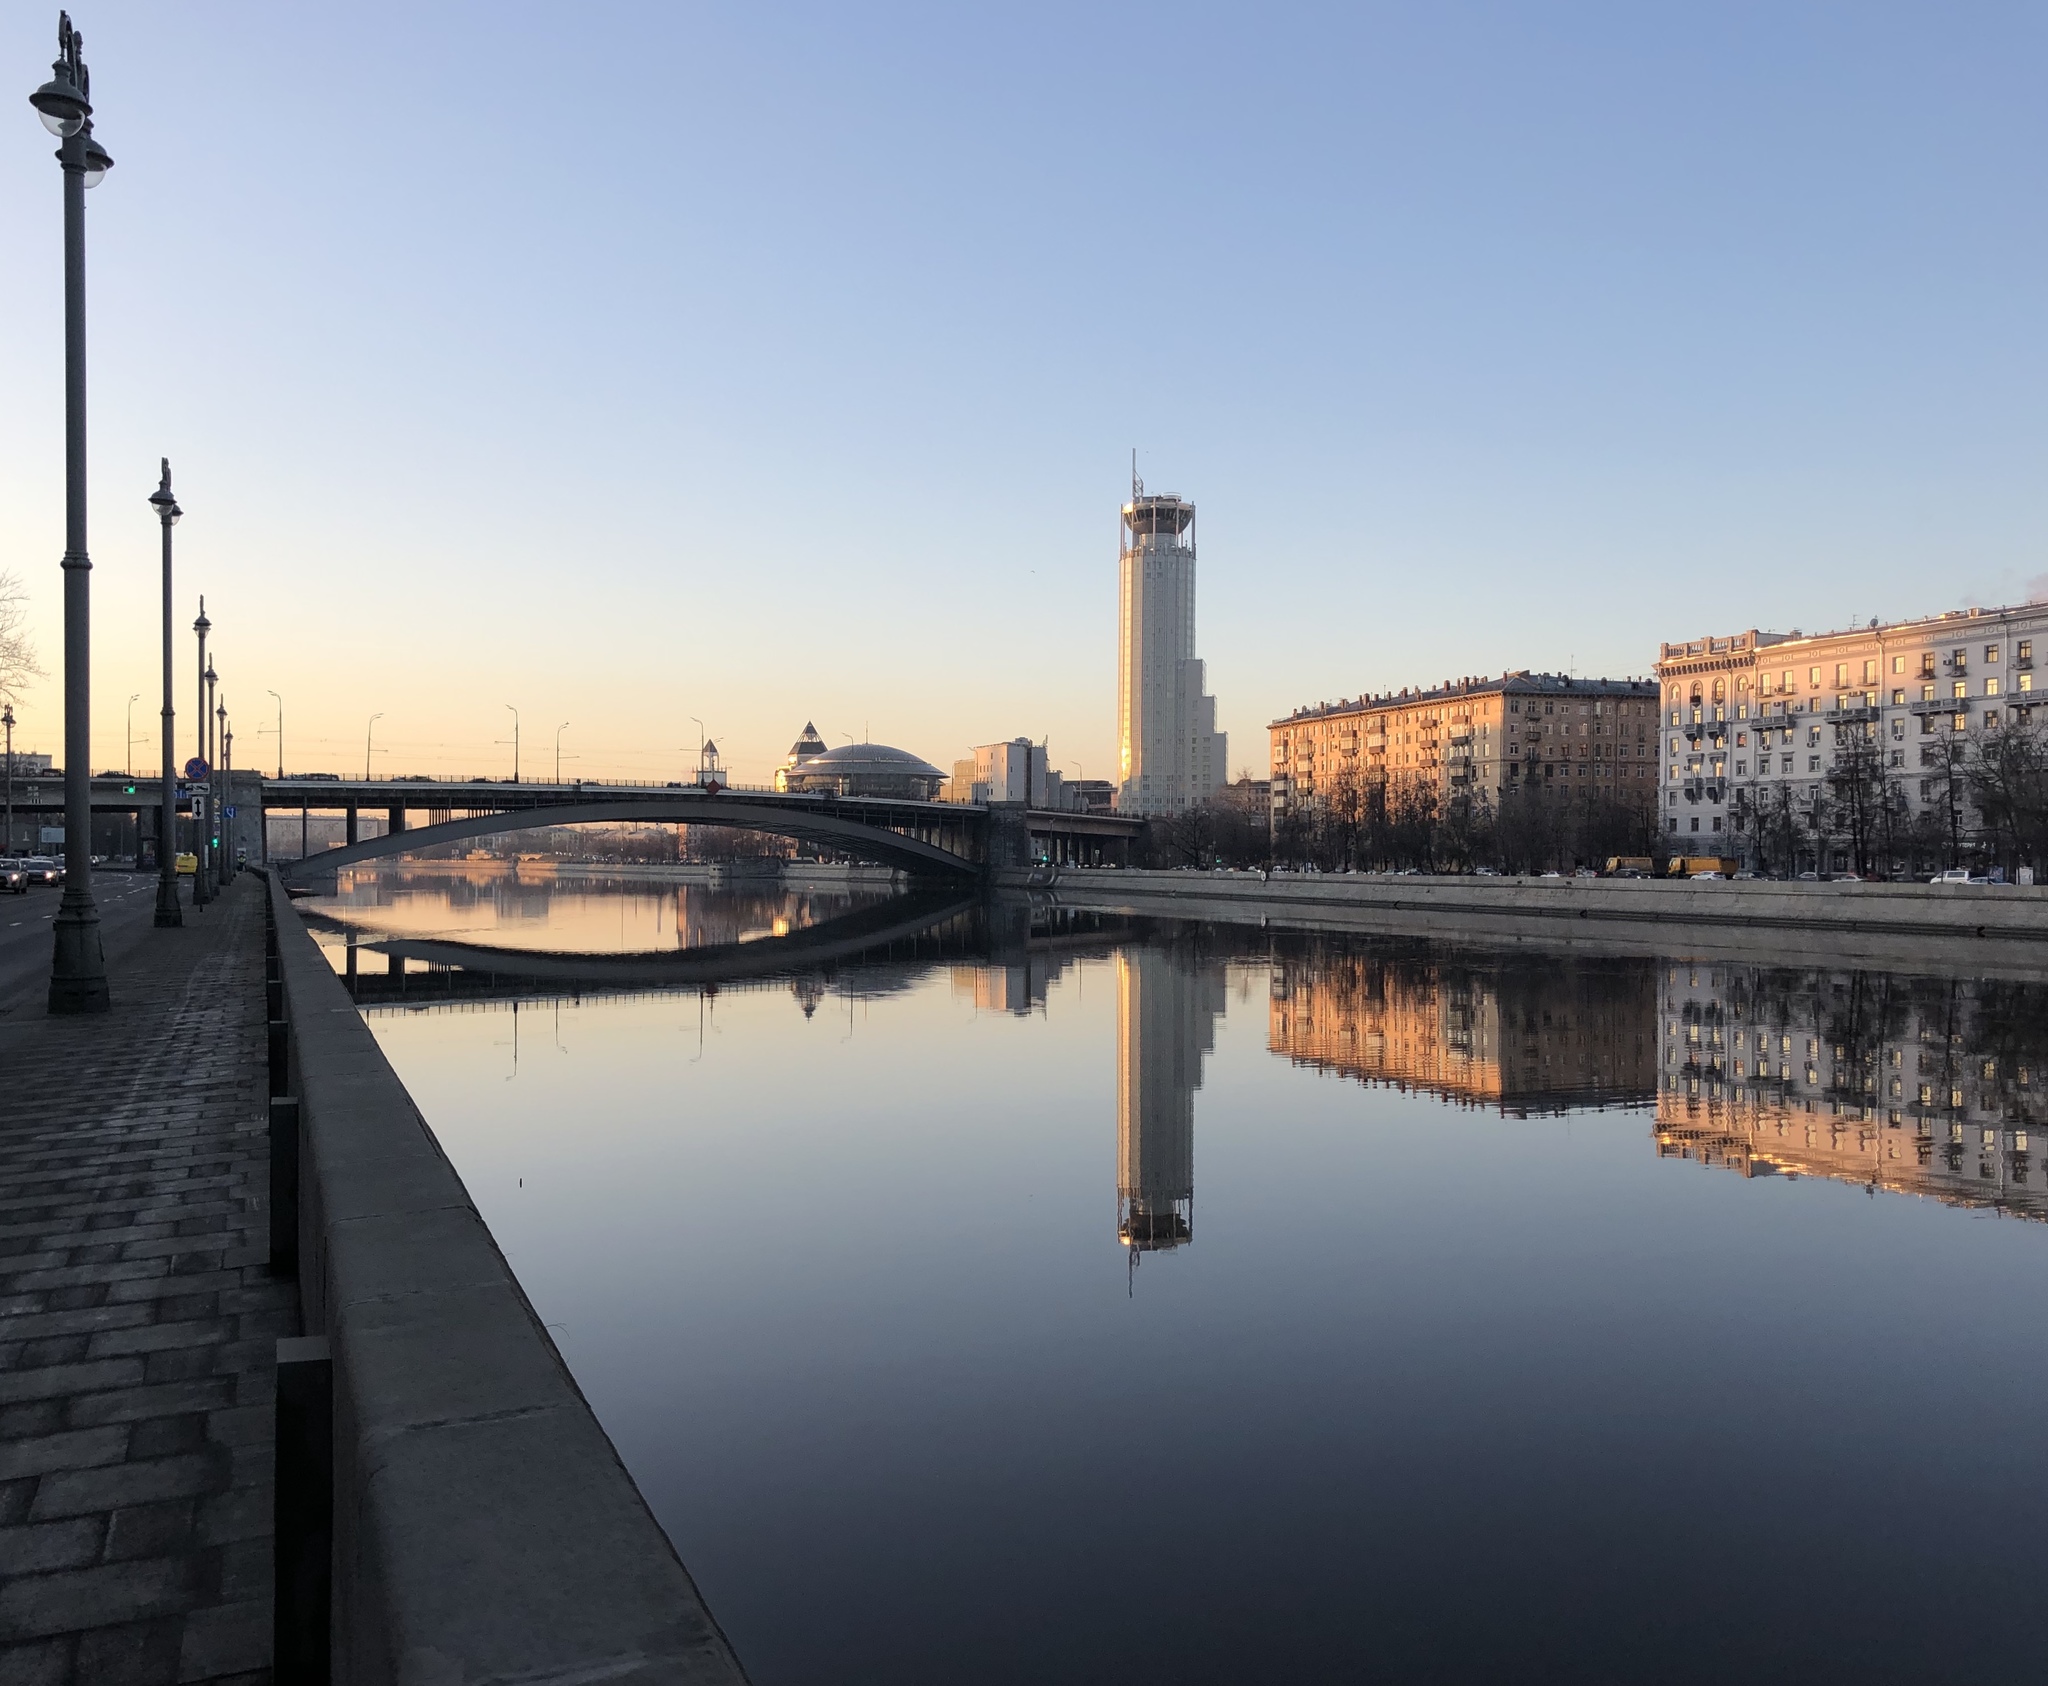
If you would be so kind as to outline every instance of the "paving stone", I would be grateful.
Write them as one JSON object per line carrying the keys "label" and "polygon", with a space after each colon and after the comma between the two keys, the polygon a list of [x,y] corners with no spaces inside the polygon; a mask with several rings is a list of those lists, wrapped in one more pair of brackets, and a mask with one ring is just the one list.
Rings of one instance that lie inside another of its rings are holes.
{"label": "paving stone", "polygon": [[99,1559],[106,1527],[99,1516],[90,1516],[0,1529],[0,1563],[6,1564],[9,1575],[34,1573],[89,1565]]}
{"label": "paving stone", "polygon": [[197,1502],[189,1498],[128,1506],[114,1511],[106,1535],[104,1555],[108,1561],[171,1555],[198,1548],[195,1526]]}
{"label": "paving stone", "polygon": [[126,1456],[132,1430],[124,1424],[56,1432],[36,1437],[0,1442],[0,1478],[40,1476],[53,1471],[81,1469],[120,1462]]}
{"label": "paving stone", "polygon": [[0,1639],[11,1640],[127,1623],[148,1617],[185,1612],[197,1602],[195,1593],[201,1565],[198,1559],[187,1556],[149,1559],[10,1578],[0,1584]]}
{"label": "paving stone", "polygon": [[297,1330],[295,1287],[268,1277],[262,887],[250,878],[178,932],[143,931],[123,952],[108,951],[114,1011],[92,1020],[52,1020],[13,997],[0,1003],[0,1367],[0,1683],[268,1682],[274,1339]]}

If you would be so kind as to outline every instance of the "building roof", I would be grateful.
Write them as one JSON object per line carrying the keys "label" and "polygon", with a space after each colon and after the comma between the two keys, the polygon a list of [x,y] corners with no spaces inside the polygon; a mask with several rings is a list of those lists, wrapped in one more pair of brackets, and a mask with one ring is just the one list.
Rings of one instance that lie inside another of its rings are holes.
{"label": "building roof", "polygon": [[943,779],[947,776],[937,768],[906,751],[882,744],[859,743],[836,746],[806,759],[801,770],[806,776],[819,775],[908,777],[915,776]]}
{"label": "building roof", "polygon": [[1392,707],[1430,706],[1464,698],[1502,693],[1567,695],[1588,697],[1657,695],[1658,687],[1654,680],[1590,678],[1516,670],[1493,678],[1473,677],[1452,681],[1427,689],[1410,689],[1306,706],[1269,723],[1269,730],[1297,722]]}

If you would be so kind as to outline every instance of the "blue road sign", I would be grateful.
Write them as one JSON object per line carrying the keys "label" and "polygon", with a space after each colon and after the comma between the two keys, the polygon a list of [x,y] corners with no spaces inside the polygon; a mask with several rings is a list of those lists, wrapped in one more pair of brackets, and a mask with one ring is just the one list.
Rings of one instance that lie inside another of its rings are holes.
{"label": "blue road sign", "polygon": [[223,815],[231,820],[236,814],[236,805],[232,804],[223,804]]}
{"label": "blue road sign", "polygon": [[188,760],[184,768],[185,777],[194,781],[205,781],[210,775],[211,768],[202,758],[195,756]]}

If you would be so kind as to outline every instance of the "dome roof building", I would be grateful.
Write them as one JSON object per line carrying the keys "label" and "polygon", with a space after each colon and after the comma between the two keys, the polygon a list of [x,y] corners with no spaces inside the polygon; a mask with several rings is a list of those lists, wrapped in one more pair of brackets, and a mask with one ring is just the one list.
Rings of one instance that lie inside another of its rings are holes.
{"label": "dome roof building", "polygon": [[777,788],[792,793],[935,800],[945,776],[940,770],[912,754],[885,744],[860,743],[819,750],[778,770]]}

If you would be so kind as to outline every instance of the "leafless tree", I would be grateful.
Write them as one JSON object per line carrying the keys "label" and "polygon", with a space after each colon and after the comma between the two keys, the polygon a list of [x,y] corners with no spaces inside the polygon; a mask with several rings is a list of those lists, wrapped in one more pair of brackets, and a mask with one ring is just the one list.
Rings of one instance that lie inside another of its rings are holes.
{"label": "leafless tree", "polygon": [[35,659],[33,646],[26,630],[28,598],[19,578],[11,572],[0,571],[0,703],[10,704],[19,701],[29,682],[43,676],[44,671]]}

